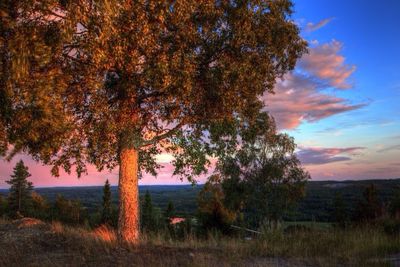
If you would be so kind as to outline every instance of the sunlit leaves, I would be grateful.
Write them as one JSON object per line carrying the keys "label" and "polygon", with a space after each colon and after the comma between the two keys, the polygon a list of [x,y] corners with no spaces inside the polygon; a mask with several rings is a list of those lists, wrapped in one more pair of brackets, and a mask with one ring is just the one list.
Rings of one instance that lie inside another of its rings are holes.
{"label": "sunlit leaves", "polygon": [[2,2],[0,8],[1,15],[0,38],[1,75],[0,95],[4,96],[0,110],[0,148],[12,143],[15,153],[22,151],[32,154],[34,158],[54,166],[54,175],[60,167],[68,172],[74,169],[80,174],[86,172],[85,163],[92,163],[100,170],[117,166],[119,149],[126,146],[140,149],[140,164],[142,171],[153,173],[159,167],[153,157],[162,150],[168,150],[175,155],[176,173],[193,177],[204,172],[211,157],[220,157],[234,153],[239,141],[253,138],[250,128],[257,127],[257,115],[263,107],[260,97],[266,91],[272,91],[276,78],[293,68],[297,59],[305,52],[306,43],[299,35],[299,28],[290,20],[291,4],[289,0],[265,1],[121,1],[113,0],[91,1],[20,0]]}

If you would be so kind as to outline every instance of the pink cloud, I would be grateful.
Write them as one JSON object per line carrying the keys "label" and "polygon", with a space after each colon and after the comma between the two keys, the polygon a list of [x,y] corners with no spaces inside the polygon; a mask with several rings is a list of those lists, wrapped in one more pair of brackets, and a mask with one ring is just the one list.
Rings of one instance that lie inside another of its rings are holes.
{"label": "pink cloud", "polygon": [[277,124],[280,129],[292,129],[297,127],[304,122],[313,122],[341,113],[361,108],[366,104],[350,104],[347,100],[321,92],[323,88],[322,84],[312,78],[296,73],[285,74],[284,79],[278,82],[276,86],[274,95],[264,95],[264,102],[267,104],[266,109],[275,117]]}
{"label": "pink cloud", "polygon": [[355,71],[356,67],[352,65],[345,64],[345,57],[339,54],[342,48],[342,43],[334,40],[328,43],[317,45],[309,49],[309,54],[304,55],[299,62],[300,68],[306,71],[310,74],[328,83],[330,86],[341,89],[346,89],[351,87],[347,80],[354,71]]}
{"label": "pink cloud", "polygon": [[305,55],[300,59],[297,70],[287,74],[282,79],[277,81],[275,88],[275,95],[264,95],[263,98],[267,106],[266,110],[270,111],[275,118],[280,129],[292,129],[297,127],[304,122],[314,122],[341,113],[361,108],[366,104],[351,104],[345,99],[323,91],[332,87],[340,89],[351,88],[348,79],[355,70],[355,66],[345,65],[345,58],[340,53],[342,46],[340,42],[334,40],[331,42],[315,46],[310,48],[310,53]]}

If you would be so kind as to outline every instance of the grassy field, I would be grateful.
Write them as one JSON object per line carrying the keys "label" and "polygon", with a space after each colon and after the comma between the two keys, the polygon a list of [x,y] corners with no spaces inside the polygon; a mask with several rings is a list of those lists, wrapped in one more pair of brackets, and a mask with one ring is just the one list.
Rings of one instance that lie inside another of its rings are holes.
{"label": "grassy field", "polygon": [[202,239],[192,236],[188,236],[183,240],[174,240],[162,234],[148,236],[144,235],[141,244],[135,247],[121,247],[117,244],[114,231],[104,227],[91,231],[81,228],[67,227],[59,223],[46,224],[38,220],[25,218],[19,221],[0,221],[0,266],[153,266],[392,266],[396,260],[396,253],[400,253],[400,241],[399,236],[391,236],[386,234],[378,228],[370,228],[338,230],[332,228],[323,230],[319,229],[312,229],[308,231],[298,231],[286,233],[282,231],[266,232],[257,238],[249,239],[234,237],[224,237],[214,234]]}

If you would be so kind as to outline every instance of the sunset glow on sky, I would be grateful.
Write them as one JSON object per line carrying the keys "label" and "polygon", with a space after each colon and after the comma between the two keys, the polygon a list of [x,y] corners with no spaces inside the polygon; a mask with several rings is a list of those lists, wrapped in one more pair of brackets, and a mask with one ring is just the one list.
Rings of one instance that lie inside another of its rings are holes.
{"label": "sunset glow on sky", "polygon": [[[280,130],[288,133],[295,138],[298,148],[298,156],[314,180],[336,180],[400,178],[400,0],[388,0],[379,2],[358,0],[347,1],[328,0],[330,1],[295,1],[295,13],[293,18],[302,30],[302,35],[309,43],[309,53],[302,58],[293,72],[286,75],[284,80],[278,82],[275,89],[276,95],[264,95],[267,110],[274,115]],[[28,155],[18,155],[10,162],[0,160],[0,188],[7,188],[6,180],[8,180],[17,161],[23,159],[32,175],[30,179],[36,187],[102,185],[107,177],[114,186],[118,181],[118,169],[98,173],[94,167],[89,167],[88,175],[78,179],[73,175],[62,173],[60,178],[50,176],[50,167],[34,162]],[[149,175],[143,177],[139,184],[181,184],[179,177],[172,177],[171,155],[163,154],[156,159],[164,166],[156,178]],[[205,176],[198,179],[200,183],[205,181]]]}

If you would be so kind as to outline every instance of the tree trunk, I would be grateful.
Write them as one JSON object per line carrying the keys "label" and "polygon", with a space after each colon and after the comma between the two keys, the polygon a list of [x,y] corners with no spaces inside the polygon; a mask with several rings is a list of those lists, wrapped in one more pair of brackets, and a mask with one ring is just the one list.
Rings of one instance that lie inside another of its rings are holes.
{"label": "tree trunk", "polygon": [[138,244],[139,240],[140,227],[139,222],[139,209],[138,186],[138,151],[133,148],[123,148],[120,152],[119,188],[119,209],[118,232],[118,240],[123,243]]}

